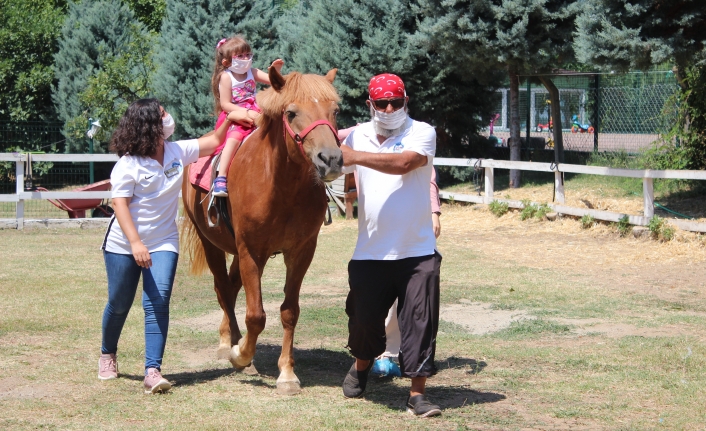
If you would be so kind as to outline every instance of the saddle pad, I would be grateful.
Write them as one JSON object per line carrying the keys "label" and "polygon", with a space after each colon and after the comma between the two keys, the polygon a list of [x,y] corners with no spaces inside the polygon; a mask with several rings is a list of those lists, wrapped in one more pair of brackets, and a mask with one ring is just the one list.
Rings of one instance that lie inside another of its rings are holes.
{"label": "saddle pad", "polygon": [[[194,163],[191,166],[189,170],[189,179],[191,184],[199,187],[203,190],[207,192],[211,190],[212,183],[215,178],[213,169],[214,163],[212,163],[214,158],[220,156],[220,151],[219,153],[200,158]],[[238,151],[253,133],[249,133],[237,149],[234,156],[237,155]]]}
{"label": "saddle pad", "polygon": [[189,170],[189,179],[191,184],[199,187],[207,192],[210,191],[212,183],[212,159],[218,155],[211,155],[205,157],[199,158],[196,162],[192,164]]}

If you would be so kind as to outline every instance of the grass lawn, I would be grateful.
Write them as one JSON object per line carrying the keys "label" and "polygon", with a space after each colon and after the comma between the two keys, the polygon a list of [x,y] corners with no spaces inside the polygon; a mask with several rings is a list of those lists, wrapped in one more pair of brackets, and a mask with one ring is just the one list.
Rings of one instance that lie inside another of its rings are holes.
{"label": "grass lawn", "polygon": [[[706,392],[706,254],[702,241],[662,243],[621,237],[601,227],[584,230],[574,219],[554,222],[520,221],[516,211],[497,219],[482,206],[442,206],[442,320],[439,331],[436,361],[439,373],[428,381],[428,395],[445,409],[441,417],[425,420],[414,419],[402,409],[410,381],[401,378],[372,380],[363,399],[346,400],[339,387],[352,360],[346,350],[347,326],[344,305],[347,288],[346,266],[355,245],[356,222],[336,219],[332,226],[322,228],[317,253],[302,288],[301,313],[295,340],[296,371],[304,391],[291,397],[276,395],[277,362],[282,333],[277,311],[283,297],[284,267],[281,255],[270,261],[263,277],[263,299],[269,322],[259,340],[253,371],[237,374],[227,361],[216,360],[220,314],[210,276],[189,276],[185,254],[180,262],[171,305],[171,324],[163,371],[176,385],[167,395],[146,396],[141,393],[144,349],[142,312],[138,296],[121,338],[119,356],[121,378],[103,383],[96,378],[101,318],[106,296],[106,282],[100,246],[102,230],[0,230],[0,429],[25,430],[144,429],[189,430],[198,429],[307,430],[352,429],[509,430],[570,429],[593,430],[691,430],[704,429]],[[236,307],[239,320],[244,315],[242,296]]]}

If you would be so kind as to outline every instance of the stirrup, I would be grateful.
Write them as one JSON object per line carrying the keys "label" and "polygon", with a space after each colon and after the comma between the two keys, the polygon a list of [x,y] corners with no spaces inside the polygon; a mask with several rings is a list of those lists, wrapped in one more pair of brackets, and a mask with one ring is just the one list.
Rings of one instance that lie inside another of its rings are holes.
{"label": "stirrup", "polygon": [[[207,219],[209,227],[212,228],[218,227],[220,224],[220,214],[218,210],[214,205],[214,201],[215,197],[213,194],[213,185],[209,193],[210,197],[209,202],[207,208]],[[213,208],[215,211],[215,223],[212,222],[212,218],[211,213]]]}

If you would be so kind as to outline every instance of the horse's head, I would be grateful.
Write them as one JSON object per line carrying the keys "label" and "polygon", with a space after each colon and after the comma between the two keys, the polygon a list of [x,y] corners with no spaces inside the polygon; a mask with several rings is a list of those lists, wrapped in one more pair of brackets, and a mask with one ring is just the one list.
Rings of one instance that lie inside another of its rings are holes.
{"label": "horse's head", "polygon": [[275,68],[271,67],[269,73],[271,88],[258,93],[257,100],[262,111],[261,126],[268,127],[273,122],[282,121],[283,133],[290,157],[294,160],[305,158],[309,160],[321,180],[330,181],[340,176],[343,161],[337,135],[336,120],[339,98],[332,84],[337,70],[333,69],[324,76],[294,72],[283,77]]}

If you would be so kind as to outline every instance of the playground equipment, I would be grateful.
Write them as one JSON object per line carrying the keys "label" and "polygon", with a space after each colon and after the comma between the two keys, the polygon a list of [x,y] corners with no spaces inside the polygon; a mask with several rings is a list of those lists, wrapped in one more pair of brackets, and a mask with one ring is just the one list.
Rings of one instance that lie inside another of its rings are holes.
{"label": "playground equipment", "polygon": [[572,123],[571,132],[574,133],[594,133],[594,127],[589,124],[582,124],[580,123],[577,115],[573,115],[572,118]]}
{"label": "playground equipment", "polygon": [[489,141],[495,145],[493,146],[502,146],[504,142],[502,138],[497,138],[499,137],[494,136],[494,124],[500,116],[500,114],[496,113],[491,119],[489,123]]}
{"label": "playground equipment", "polygon": [[550,131],[550,133],[553,129],[553,125],[552,120],[553,119],[549,118],[549,122],[545,124],[540,123],[536,125],[535,130],[536,132]]}

